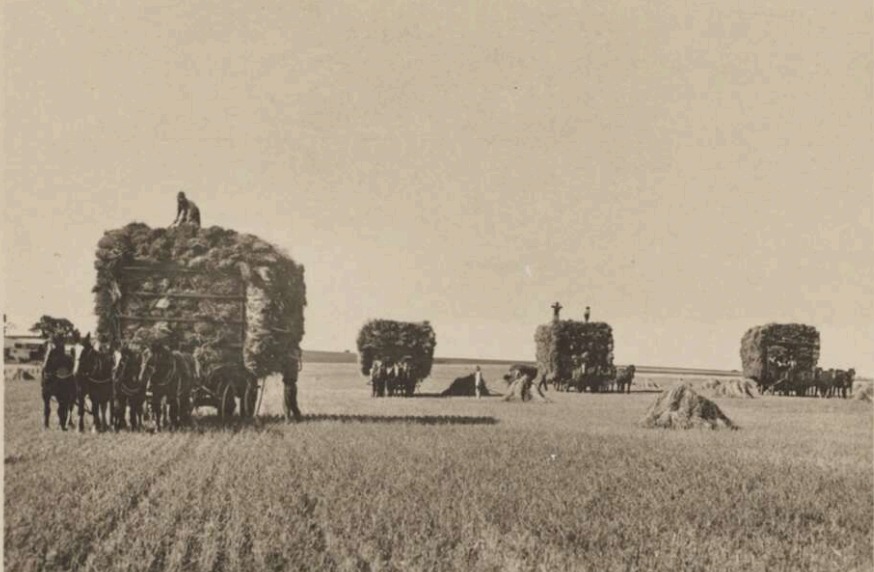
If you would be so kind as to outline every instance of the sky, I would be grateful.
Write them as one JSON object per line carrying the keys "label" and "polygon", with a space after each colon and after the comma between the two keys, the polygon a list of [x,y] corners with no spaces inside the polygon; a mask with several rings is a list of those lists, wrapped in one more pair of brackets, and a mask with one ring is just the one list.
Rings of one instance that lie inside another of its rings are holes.
{"label": "sky", "polygon": [[773,321],[814,324],[822,334],[821,365],[874,374],[874,219],[872,119],[872,6],[870,2],[773,1],[419,2],[221,2],[90,2],[73,0],[53,3],[6,1],[3,11],[2,189],[3,310],[22,330],[43,314],[67,317],[84,331],[93,328],[94,247],[104,231],[138,220],[157,227],[174,221],[176,192],[183,189],[201,208],[203,223],[255,234],[282,247],[307,269],[306,349],[355,351],[356,332],[367,319],[430,320],[436,330],[438,356],[534,359],[534,329],[551,318],[551,303],[561,301],[562,317],[580,319],[586,306],[614,328],[616,363],[740,369],[739,340],[747,328]]}

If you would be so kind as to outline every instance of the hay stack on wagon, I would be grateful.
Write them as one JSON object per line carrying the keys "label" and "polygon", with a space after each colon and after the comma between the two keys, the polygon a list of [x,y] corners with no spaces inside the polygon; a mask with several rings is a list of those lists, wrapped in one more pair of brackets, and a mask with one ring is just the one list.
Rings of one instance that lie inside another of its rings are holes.
{"label": "hay stack on wagon", "polygon": [[718,429],[737,429],[736,425],[726,416],[714,402],[698,394],[688,385],[683,384],[675,387],[668,392],[663,392],[650,407],[644,417],[640,420],[639,425],[646,428],[685,429],[699,428]]}
{"label": "hay stack on wagon", "polygon": [[[127,341],[135,344],[162,341],[174,348],[197,353],[204,367],[219,363],[238,362],[241,355],[246,368],[258,377],[281,372],[290,353],[298,351],[304,332],[304,308],[306,304],[304,269],[279,248],[255,236],[215,226],[201,229],[190,225],[168,228],[151,228],[141,223],[132,223],[122,228],[105,232],[98,244],[96,255],[95,311],[98,317],[98,334],[108,340]],[[231,301],[234,296],[245,296],[245,302]],[[140,316],[140,320],[125,319],[131,315]],[[193,291],[209,297],[193,296]]]}
{"label": "hay stack on wagon", "polygon": [[796,371],[806,378],[811,377],[818,361],[820,350],[820,333],[812,326],[794,323],[786,324],[772,323],[751,328],[742,336],[740,352],[744,377],[753,379],[763,388],[778,382],[783,372],[776,370],[774,364],[792,360],[796,361]]}
{"label": "hay stack on wagon", "polygon": [[374,362],[395,364],[405,359],[409,362],[412,378],[419,383],[430,375],[436,343],[436,334],[428,321],[420,322],[407,322],[380,319],[367,322],[359,331],[357,343],[361,375],[370,375]]}
{"label": "hay stack on wagon", "polygon": [[574,360],[586,353],[588,354],[587,364],[588,368],[599,368],[605,371],[613,369],[613,338],[611,325],[603,322],[583,322],[568,320],[555,320],[551,323],[538,326],[535,333],[537,369],[547,382],[553,384],[558,381],[571,379],[574,367]]}

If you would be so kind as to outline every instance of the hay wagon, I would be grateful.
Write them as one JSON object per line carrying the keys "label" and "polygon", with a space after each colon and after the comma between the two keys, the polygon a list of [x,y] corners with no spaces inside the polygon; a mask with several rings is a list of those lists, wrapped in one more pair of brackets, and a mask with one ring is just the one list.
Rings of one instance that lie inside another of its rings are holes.
{"label": "hay wagon", "polygon": [[[156,323],[167,327],[170,349],[193,353],[204,367],[195,375],[191,393],[191,408],[214,407],[221,419],[229,419],[237,410],[242,418],[250,418],[255,415],[257,397],[260,387],[258,378],[246,367],[242,350],[246,335],[246,288],[238,272],[225,271],[220,278],[225,293],[217,294],[203,288],[204,283],[216,284],[216,273],[189,269],[170,264],[141,263],[122,267],[120,274],[125,277],[119,284],[118,338],[122,343],[135,344],[140,343],[139,332],[150,330]],[[195,331],[207,324],[214,342],[201,347],[190,347],[182,341],[186,336],[180,335],[180,330]],[[208,316],[197,310],[205,303],[217,311]],[[212,359],[202,360],[207,351]],[[167,291],[156,291],[156,285]],[[166,315],[169,309],[173,309],[172,315]]]}
{"label": "hay wagon", "polygon": [[783,324],[772,323],[751,328],[742,336],[740,352],[744,376],[753,379],[757,384],[760,391],[780,391],[784,393],[793,392],[802,396],[814,382],[814,373],[820,353],[820,333],[812,326],[801,324]]}
{"label": "hay wagon", "polygon": [[157,341],[172,349],[193,354],[199,366],[191,396],[191,407],[215,407],[223,420],[238,412],[243,418],[255,416],[261,382],[270,375],[287,373],[290,367],[300,367],[300,343],[304,334],[304,310],[306,303],[304,269],[279,248],[255,236],[217,227],[199,228],[184,225],[172,228],[151,228],[141,223],[131,223],[119,229],[106,231],[97,246],[96,257],[95,313],[98,319],[97,332],[108,339],[140,347]]}

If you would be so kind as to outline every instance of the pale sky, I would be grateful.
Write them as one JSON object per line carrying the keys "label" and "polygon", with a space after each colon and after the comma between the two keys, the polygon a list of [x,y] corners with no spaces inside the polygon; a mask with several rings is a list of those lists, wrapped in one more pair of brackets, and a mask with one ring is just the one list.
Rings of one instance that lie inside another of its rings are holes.
{"label": "pale sky", "polygon": [[563,317],[579,318],[588,304],[594,319],[613,325],[618,363],[739,369],[739,340],[748,327],[774,321],[812,323],[822,332],[821,365],[874,373],[874,223],[872,185],[872,6],[870,2],[772,1],[428,2],[69,2],[4,2],[3,25],[3,309],[23,327],[43,313],[68,317],[84,331],[93,328],[94,248],[103,231],[135,221],[167,226],[175,217],[175,193],[183,189],[200,206],[204,223],[254,233],[283,247],[307,269],[306,349],[354,350],[357,331],[368,318],[430,320],[436,329],[439,356],[533,359],[535,327],[549,319],[556,299],[564,305]]}

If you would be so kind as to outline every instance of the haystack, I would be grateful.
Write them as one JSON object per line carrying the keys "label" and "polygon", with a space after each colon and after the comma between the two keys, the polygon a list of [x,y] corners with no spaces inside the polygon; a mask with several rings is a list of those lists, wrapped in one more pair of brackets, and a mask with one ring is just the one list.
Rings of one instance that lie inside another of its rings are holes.
{"label": "haystack", "polygon": [[[216,363],[239,361],[241,352],[246,367],[259,377],[282,371],[289,354],[298,350],[304,334],[304,308],[306,304],[304,269],[277,247],[254,236],[215,226],[201,229],[190,225],[168,228],[151,228],[141,223],[132,223],[122,228],[106,232],[98,244],[96,255],[97,282],[94,291],[99,335],[109,340],[122,340],[138,344],[160,340],[177,349],[197,352],[204,368]],[[137,321],[125,316],[138,316]]]}
{"label": "haystack", "polygon": [[503,401],[513,401],[518,400],[523,402],[532,401],[547,402],[551,401],[542,393],[536,381],[538,378],[538,368],[522,364],[517,364],[510,367],[508,374],[504,374],[504,380],[510,385],[507,395],[504,396]]}
{"label": "haystack", "polygon": [[662,393],[650,407],[645,416],[640,420],[639,425],[648,428],[660,428],[679,429],[702,428],[717,429],[722,428],[737,429],[733,422],[725,416],[718,406],[712,401],[699,395],[689,385],[680,385],[675,387],[668,392]]}
{"label": "haystack", "polygon": [[874,401],[874,384],[868,383],[863,383],[865,384],[860,384],[855,387],[853,393],[853,397],[854,399],[866,402],[870,402]]}
{"label": "haystack", "polygon": [[792,323],[788,324],[772,323],[751,328],[742,336],[740,352],[744,377],[763,382],[773,381],[774,372],[769,372],[767,364],[771,358],[784,359],[792,358],[796,361],[798,371],[813,371],[817,364],[820,350],[820,334],[813,326]]}
{"label": "haystack", "polygon": [[581,322],[569,320],[558,320],[537,327],[535,334],[537,369],[546,376],[547,382],[551,383],[556,380],[566,380],[571,378],[574,367],[574,359],[584,353],[588,353],[587,366],[608,368],[613,365],[613,339],[611,325],[601,322]]}
{"label": "haystack", "polygon": [[661,391],[660,385],[651,378],[645,376],[643,377],[637,377],[632,381],[632,385],[640,390],[653,391]]}
{"label": "haystack", "polygon": [[371,368],[375,360],[396,363],[407,357],[410,363],[412,375],[417,381],[423,380],[430,375],[436,343],[436,335],[429,322],[404,322],[389,320],[371,320],[362,327],[358,335],[357,342],[360,370],[363,375],[370,375]]}
{"label": "haystack", "polygon": [[[473,373],[466,376],[457,378],[456,378],[448,388],[441,393],[442,396],[475,396],[475,378]],[[480,396],[487,396],[491,395],[484,381],[480,391]]]}
{"label": "haystack", "polygon": [[736,378],[722,379],[714,378],[705,382],[701,385],[701,389],[712,397],[745,398],[757,398],[759,395],[757,387],[754,381],[746,378]]}

